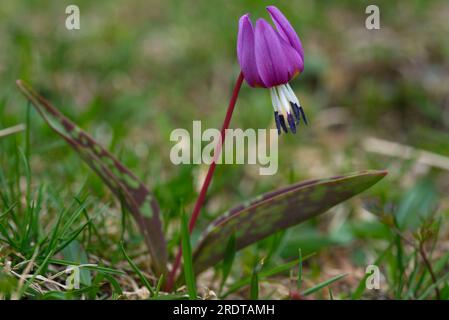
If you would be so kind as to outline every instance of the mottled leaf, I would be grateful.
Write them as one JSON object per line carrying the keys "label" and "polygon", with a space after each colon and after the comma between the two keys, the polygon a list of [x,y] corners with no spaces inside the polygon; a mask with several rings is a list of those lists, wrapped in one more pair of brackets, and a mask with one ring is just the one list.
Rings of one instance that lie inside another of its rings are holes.
{"label": "mottled leaf", "polygon": [[167,271],[167,253],[166,246],[159,214],[159,204],[143,183],[128,169],[89,135],[62,114],[54,107],[34,90],[31,86],[18,79],[17,85],[21,91],[32,104],[50,127],[66,140],[81,157],[97,174],[127,208],[133,215],[140,229],[143,234],[151,256],[155,273],[164,275]]}
{"label": "mottled leaf", "polygon": [[350,198],[372,186],[386,175],[386,171],[373,171],[360,172],[326,179],[308,181],[292,185],[282,189],[260,196],[255,199],[237,207],[231,210],[211,223],[202,237],[194,253],[194,260],[195,272],[199,273],[223,259],[227,239],[234,233],[236,238],[236,249],[239,250],[278,231],[291,227],[326,211],[332,207]]}

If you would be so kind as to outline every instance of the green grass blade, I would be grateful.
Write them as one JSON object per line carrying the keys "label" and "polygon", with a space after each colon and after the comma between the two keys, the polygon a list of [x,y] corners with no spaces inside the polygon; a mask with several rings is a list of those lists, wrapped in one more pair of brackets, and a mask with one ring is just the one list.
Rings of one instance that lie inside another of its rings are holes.
{"label": "green grass blade", "polygon": [[105,277],[111,286],[112,291],[112,295],[113,299],[118,299],[122,294],[123,296],[123,291],[119,283],[115,278],[108,274],[104,274]]}
{"label": "green grass blade", "polygon": [[305,296],[312,294],[337,281],[347,276],[349,274],[345,273],[344,274],[338,275],[320,283],[317,285],[304,291],[303,294]]}
{"label": "green grass blade", "polygon": [[162,286],[164,282],[164,275],[161,275],[158,280],[156,287],[154,296],[156,297],[159,296],[159,293]]}
{"label": "green grass blade", "polygon": [[219,292],[221,292],[228,277],[230,273],[235,256],[236,252],[235,243],[235,234],[232,234],[227,244],[223,261],[222,270],[222,278]]}
{"label": "green grass blade", "polygon": [[254,268],[251,276],[250,291],[250,299],[253,300],[258,300],[259,298],[259,274],[263,266],[263,260],[261,260]]}
{"label": "green grass blade", "polygon": [[145,286],[149,291],[152,297],[153,295],[154,297],[154,291],[150,283],[145,276],[138,267],[128,255],[125,250],[124,246],[122,241],[119,246],[123,255],[128,262],[131,267],[136,274],[137,274],[139,278]]}
{"label": "green grass blade", "polygon": [[435,292],[435,288],[439,287],[449,279],[449,273],[446,273],[446,274],[438,279],[437,282],[432,284],[428,287],[426,289],[423,294],[418,297],[417,300],[422,300],[426,299],[429,295]]}
{"label": "green grass blade", "polygon": [[[272,268],[268,270],[262,271],[258,274],[259,281],[267,278],[281,273],[290,270],[298,264],[300,260],[296,259],[286,263]],[[228,290],[222,295],[222,299],[233,293],[250,284],[251,282],[251,277],[247,277],[230,285]],[[301,258],[304,262],[315,254],[310,254]]]}
{"label": "green grass blade", "polygon": [[298,251],[298,273],[297,286],[298,290],[300,290],[302,285],[302,252],[300,248]]}

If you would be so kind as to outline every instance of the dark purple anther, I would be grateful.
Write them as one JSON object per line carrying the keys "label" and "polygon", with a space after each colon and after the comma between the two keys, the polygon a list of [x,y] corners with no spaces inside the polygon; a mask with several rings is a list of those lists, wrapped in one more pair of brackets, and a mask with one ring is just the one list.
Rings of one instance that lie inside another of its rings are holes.
{"label": "dark purple anther", "polygon": [[286,125],[284,116],[282,114],[278,116],[280,117],[279,118],[281,126],[285,133],[288,133],[288,130]]}
{"label": "dark purple anther", "polygon": [[278,133],[279,136],[281,133],[280,122],[279,115],[277,111],[275,111],[274,114],[275,118],[276,126]]}
{"label": "dark purple anther", "polygon": [[305,113],[306,112],[304,112],[302,107],[299,107],[300,112],[302,116],[302,118],[305,124],[307,125],[308,123]]}
{"label": "dark purple anther", "polygon": [[295,116],[296,122],[297,125],[300,121],[300,112],[299,108],[296,103],[290,102],[290,104],[293,110]]}
{"label": "dark purple anther", "polygon": [[291,132],[295,134],[296,132],[296,128],[294,119],[292,115],[292,114],[289,113],[287,116],[287,118]]}

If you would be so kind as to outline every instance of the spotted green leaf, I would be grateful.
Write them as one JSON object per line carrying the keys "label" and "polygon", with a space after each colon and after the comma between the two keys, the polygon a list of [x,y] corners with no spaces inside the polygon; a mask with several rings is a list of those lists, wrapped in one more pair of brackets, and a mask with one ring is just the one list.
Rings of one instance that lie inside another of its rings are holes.
{"label": "spotted green leaf", "polygon": [[98,175],[127,208],[131,212],[144,236],[147,245],[152,258],[154,271],[158,274],[165,274],[167,271],[167,255],[166,244],[162,230],[161,221],[159,215],[159,206],[157,201],[142,182],[127,168],[88,134],[61,113],[39,94],[29,85],[22,80],[18,80],[17,85],[21,91],[32,104],[48,125],[64,139]]}
{"label": "spotted green leaf", "polygon": [[386,175],[387,171],[378,171],[372,170],[319,180],[308,181],[292,185],[284,188],[258,197],[249,203],[238,206],[212,222],[202,236],[194,253],[194,260],[195,272],[199,273],[223,259],[225,249],[224,245],[232,234],[235,234],[236,250],[241,249],[281,230],[291,227],[320,214],[334,206],[360,193],[375,184]]}

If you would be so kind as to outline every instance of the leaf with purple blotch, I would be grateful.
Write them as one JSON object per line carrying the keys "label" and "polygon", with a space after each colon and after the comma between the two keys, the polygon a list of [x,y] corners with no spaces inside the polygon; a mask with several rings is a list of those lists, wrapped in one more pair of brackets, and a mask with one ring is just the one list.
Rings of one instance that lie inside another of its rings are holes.
{"label": "leaf with purple blotch", "polygon": [[279,231],[296,225],[306,220],[316,216],[326,211],[332,207],[358,194],[372,186],[386,175],[386,171],[370,170],[350,174],[345,176],[339,176],[326,179],[306,181],[296,184],[262,195],[251,201],[229,211],[211,223],[202,236],[194,253],[194,264],[195,272],[199,273],[223,259],[226,243],[231,235],[235,233],[236,245],[236,251],[241,249]]}
{"label": "leaf with purple blotch", "polygon": [[120,200],[132,214],[136,221],[144,237],[152,259],[154,272],[157,274],[167,274],[167,252],[165,239],[163,234],[161,221],[159,215],[159,205],[157,201],[142,182],[127,168],[110,153],[79,127],[61,113],[39,94],[29,85],[19,79],[16,83],[20,90],[32,104],[48,125],[56,132],[66,140],[69,144],[96,173]]}

